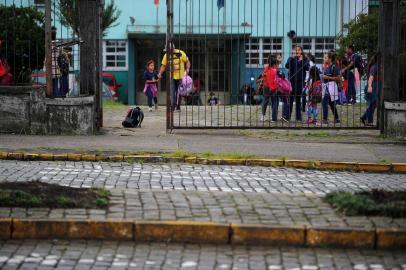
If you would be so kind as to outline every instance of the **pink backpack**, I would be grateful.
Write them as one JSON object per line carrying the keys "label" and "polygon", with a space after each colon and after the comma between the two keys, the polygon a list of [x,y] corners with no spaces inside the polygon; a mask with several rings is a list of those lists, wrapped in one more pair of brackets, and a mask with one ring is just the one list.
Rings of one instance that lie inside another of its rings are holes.
{"label": "pink backpack", "polygon": [[178,95],[181,96],[188,96],[193,90],[193,81],[191,77],[189,76],[185,76],[182,80],[181,84],[179,86],[178,91]]}
{"label": "pink backpack", "polygon": [[290,94],[292,91],[292,86],[290,82],[281,71],[278,71],[275,78],[275,83],[279,92],[283,94]]}

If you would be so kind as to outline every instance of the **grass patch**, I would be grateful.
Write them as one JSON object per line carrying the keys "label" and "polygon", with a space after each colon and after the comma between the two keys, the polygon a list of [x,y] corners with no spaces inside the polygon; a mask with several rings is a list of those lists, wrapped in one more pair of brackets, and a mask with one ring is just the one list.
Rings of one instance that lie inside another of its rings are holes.
{"label": "grass patch", "polygon": [[0,207],[22,207],[26,208],[33,207],[69,208],[105,208],[108,206],[110,193],[108,190],[104,189],[84,188],[80,189],[38,182],[29,182],[17,183],[5,182],[0,184]]}
{"label": "grass patch", "polygon": [[104,101],[103,102],[103,108],[106,109],[123,108],[129,107],[126,105],[122,104],[122,103],[111,100],[106,100]]}
{"label": "grass patch", "polygon": [[211,159],[247,159],[258,158],[258,156],[251,154],[237,152],[233,152],[215,153],[208,151],[209,152],[198,153],[194,153],[182,150],[178,150],[176,151],[171,153],[163,154],[164,157],[175,158],[184,158],[193,157]]}
{"label": "grass patch", "polygon": [[343,191],[339,191],[330,193],[325,196],[324,200],[329,203],[340,212],[348,216],[383,216],[395,218],[406,218],[406,191],[395,191],[393,192],[381,190],[373,190],[371,191],[367,191],[354,193]]}
{"label": "grass patch", "polygon": [[178,149],[174,152],[170,153],[166,153],[162,155],[165,157],[172,158],[184,158],[193,157],[197,156],[190,152]]}
{"label": "grass patch", "polygon": [[305,137],[309,137],[322,138],[330,137],[332,135],[329,132],[325,131],[320,131],[316,132],[309,132],[305,134]]}

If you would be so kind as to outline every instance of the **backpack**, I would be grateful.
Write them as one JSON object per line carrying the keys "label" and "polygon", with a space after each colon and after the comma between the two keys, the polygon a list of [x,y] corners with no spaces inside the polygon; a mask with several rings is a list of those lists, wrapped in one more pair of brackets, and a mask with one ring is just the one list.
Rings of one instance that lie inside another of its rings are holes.
{"label": "backpack", "polygon": [[144,114],[142,110],[138,107],[134,108],[130,108],[125,119],[122,123],[123,127],[128,128],[135,128],[140,127],[140,129],[144,118]]}
{"label": "backpack", "polygon": [[182,80],[182,81],[179,86],[178,91],[178,95],[181,96],[188,96],[191,92],[192,94],[193,88],[193,81],[191,77],[189,76],[185,76]]}
{"label": "backpack", "polygon": [[277,87],[278,92],[282,93],[283,94],[290,94],[292,91],[292,86],[290,82],[281,71],[278,71],[275,78],[275,83]]}
{"label": "backpack", "polygon": [[0,77],[2,77],[6,75],[7,75],[7,70],[4,63],[3,63],[4,61],[1,57],[0,55]]}
{"label": "backpack", "polygon": [[323,90],[321,81],[315,81],[317,82],[313,83],[310,89],[309,94],[310,101],[316,103],[320,103],[322,100],[322,90]]}

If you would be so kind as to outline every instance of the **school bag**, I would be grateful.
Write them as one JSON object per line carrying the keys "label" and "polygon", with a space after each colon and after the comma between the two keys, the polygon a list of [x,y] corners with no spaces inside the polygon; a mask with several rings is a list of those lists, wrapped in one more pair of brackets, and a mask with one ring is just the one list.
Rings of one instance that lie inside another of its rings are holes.
{"label": "school bag", "polygon": [[187,96],[192,93],[193,89],[193,81],[191,77],[189,76],[185,76],[182,80],[182,81],[179,86],[178,91],[178,95],[181,96]]}
{"label": "school bag", "polygon": [[310,99],[310,101],[316,103],[320,103],[322,100],[322,95],[323,89],[321,81],[317,81],[313,83],[310,89],[309,95]]}
{"label": "school bag", "polygon": [[290,82],[281,71],[277,71],[277,73],[275,77],[275,82],[278,92],[282,93],[283,94],[290,94],[292,91],[292,86]]}
{"label": "school bag", "polygon": [[6,75],[7,71],[7,70],[4,64],[3,65],[3,61],[0,57],[0,77],[2,77]]}
{"label": "school bag", "polygon": [[362,78],[365,73],[365,64],[361,56],[357,54],[355,54],[354,59],[354,67],[357,68],[358,72],[360,76],[360,78],[361,76]]}
{"label": "school bag", "polygon": [[142,110],[138,107],[134,108],[132,108],[128,111],[124,121],[122,123],[123,127],[128,128],[140,128],[144,118],[144,114]]}

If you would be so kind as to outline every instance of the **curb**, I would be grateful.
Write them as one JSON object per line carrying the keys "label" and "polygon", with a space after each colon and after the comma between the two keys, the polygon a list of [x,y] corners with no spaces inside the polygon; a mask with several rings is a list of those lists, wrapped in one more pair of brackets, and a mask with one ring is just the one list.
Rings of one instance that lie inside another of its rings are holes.
{"label": "curb", "polygon": [[60,154],[52,154],[20,152],[0,152],[0,160],[42,161],[72,161],[97,162],[101,161],[120,162],[160,163],[182,163],[208,165],[250,166],[275,167],[284,167],[306,169],[344,171],[364,172],[383,173],[396,173],[401,174],[406,173],[406,163],[394,163],[388,164],[353,162],[332,162],[315,160],[293,160],[271,159],[262,159],[258,158],[252,159],[210,159],[198,157],[168,157],[161,155],[122,155],[118,154],[106,156],[106,155],[68,153]]}
{"label": "curb", "polygon": [[85,239],[108,240],[130,240],[138,242],[166,242],[212,244],[259,245],[276,245],[322,247],[371,248],[382,249],[406,247],[406,229],[388,228],[371,229],[347,228],[323,228],[300,226],[283,227],[279,226],[232,224],[225,224],[209,222],[181,221],[142,221],[120,220],[59,220],[22,219],[9,218],[0,220],[0,240],[21,239]]}

